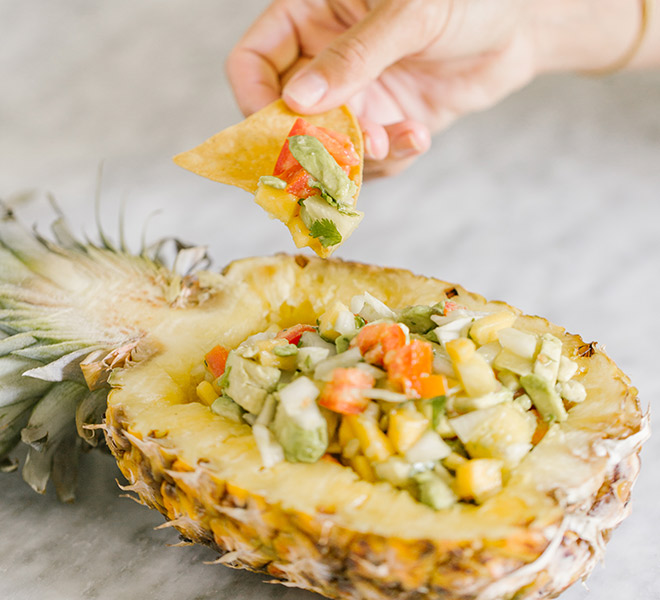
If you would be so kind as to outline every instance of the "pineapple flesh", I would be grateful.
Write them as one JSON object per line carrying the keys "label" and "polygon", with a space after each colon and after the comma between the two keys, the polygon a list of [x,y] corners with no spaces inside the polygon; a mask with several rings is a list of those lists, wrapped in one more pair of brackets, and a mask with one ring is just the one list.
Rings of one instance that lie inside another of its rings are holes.
{"label": "pineapple flesh", "polygon": [[[199,271],[194,275],[173,273],[155,258],[79,244],[60,231],[57,246],[32,237],[7,214],[2,225],[2,327],[9,337],[1,340],[0,377],[10,391],[0,410],[0,456],[6,456],[20,438],[31,447],[22,472],[34,488],[42,490],[49,476],[71,497],[70,468],[57,468],[68,449],[98,442],[97,432],[84,426],[99,421],[105,407],[103,428],[108,446],[140,501],[160,511],[185,538],[216,548],[223,564],[265,572],[286,583],[336,598],[412,598],[475,600],[550,598],[593,569],[613,528],[626,516],[631,486],[639,469],[638,452],[649,431],[634,389],[626,377],[603,352],[541,318],[522,315],[517,310],[470,293],[457,286],[404,271],[336,261],[283,256],[235,261],[220,275]],[[516,316],[516,329],[536,335],[551,334],[560,339],[577,367],[588,396],[568,409],[566,419],[552,425],[523,461],[482,491],[466,477],[465,495],[484,495],[482,504],[457,503],[437,511],[414,500],[410,494],[336,463],[323,460],[313,464],[281,462],[265,469],[250,425],[215,413],[198,395],[200,359],[216,343],[232,349],[254,333],[314,321],[338,304],[366,291],[393,307],[436,304],[446,299],[483,314],[506,309]]]}

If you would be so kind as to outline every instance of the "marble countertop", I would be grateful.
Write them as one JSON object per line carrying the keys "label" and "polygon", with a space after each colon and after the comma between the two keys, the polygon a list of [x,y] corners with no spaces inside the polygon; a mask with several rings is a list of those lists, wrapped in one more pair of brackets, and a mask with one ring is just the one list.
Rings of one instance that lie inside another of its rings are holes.
{"label": "marble countertop", "polygon": [[[530,313],[540,314],[602,345],[631,377],[646,405],[660,394],[657,344],[660,330],[660,73],[601,78],[545,77],[492,110],[466,118],[435,140],[432,150],[404,175],[366,185],[359,201],[367,216],[359,230],[337,254],[354,260],[402,267],[462,284],[491,298],[504,299]],[[53,0],[36,4],[0,0],[0,197],[13,200],[30,188],[53,193],[78,230],[93,233],[93,200],[99,162],[103,161],[103,217],[114,224],[121,202],[127,203],[127,236],[137,241],[146,216],[159,209],[149,228],[152,239],[167,234],[208,246],[218,268],[234,258],[294,250],[285,228],[267,218],[245,193],[198,178],[174,166],[169,158],[240,118],[222,69],[225,55],[264,4],[260,1],[192,0],[182,3],[152,0],[91,3],[85,0]],[[142,599],[318,598],[313,594],[262,583],[263,577],[203,563],[216,557],[202,547],[171,548],[178,540],[173,529],[153,530],[163,521],[159,515],[121,497],[114,479],[121,477],[111,458],[93,453],[84,457],[78,501],[73,505],[59,505],[50,491],[43,498],[30,491],[17,474],[0,475],[0,598],[13,600]],[[603,565],[596,568],[586,588],[577,583],[561,597],[565,600],[660,600],[660,440],[654,436],[644,448],[642,472],[635,490],[632,515],[614,534]],[[27,221],[49,222],[42,208],[25,206],[18,211]],[[250,236],[239,235],[232,222],[250,223]]]}

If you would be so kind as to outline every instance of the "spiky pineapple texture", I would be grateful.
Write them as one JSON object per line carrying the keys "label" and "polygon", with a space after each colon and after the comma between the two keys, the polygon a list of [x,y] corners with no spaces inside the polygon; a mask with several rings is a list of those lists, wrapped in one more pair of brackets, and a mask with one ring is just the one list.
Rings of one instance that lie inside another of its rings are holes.
{"label": "spiky pineapple texture", "polygon": [[93,427],[101,422],[105,409],[108,390],[107,377],[112,369],[136,359],[136,346],[147,330],[174,309],[196,303],[203,299],[204,290],[191,272],[206,259],[205,248],[183,246],[176,242],[174,265],[168,266],[162,257],[164,242],[131,255],[123,243],[116,248],[100,230],[100,244],[75,239],[61,214],[51,225],[53,242],[23,227],[9,208],[4,207],[0,220],[0,389],[0,468],[5,471],[15,470],[19,464],[9,455],[21,442],[29,447],[22,471],[23,478],[35,491],[44,492],[51,477],[60,500],[73,501],[75,493],[78,457],[81,451],[104,444],[102,434]]}

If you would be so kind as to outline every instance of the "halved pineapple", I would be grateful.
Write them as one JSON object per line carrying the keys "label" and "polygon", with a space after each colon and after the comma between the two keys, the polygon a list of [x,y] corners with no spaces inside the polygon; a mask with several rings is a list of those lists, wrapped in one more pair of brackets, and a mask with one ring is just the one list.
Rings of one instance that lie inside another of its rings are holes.
{"label": "halved pineapple", "polygon": [[[159,510],[187,538],[217,548],[225,564],[267,572],[286,583],[337,598],[426,598],[495,600],[551,597],[590,571],[600,557],[610,532],[626,515],[631,486],[639,469],[638,452],[649,431],[635,392],[627,378],[602,351],[538,317],[525,316],[501,303],[489,302],[454,285],[396,270],[344,262],[284,256],[248,259],[233,263],[220,275],[203,272],[182,278],[151,259],[71,243],[56,247],[31,238],[8,215],[0,230],[3,251],[2,326],[11,336],[2,341],[5,355],[0,362],[16,391],[0,414],[0,438],[6,451],[21,433],[35,455],[65,434],[52,434],[41,414],[49,408],[70,441],[75,410],[88,416],[81,406],[99,406],[81,384],[79,362],[99,345],[103,359],[87,358],[87,380],[99,386],[108,370],[110,386],[104,429],[109,446],[130,485],[144,503]],[[308,322],[365,291],[392,307],[432,305],[448,298],[470,310],[491,313],[506,308],[517,316],[515,326],[523,331],[557,336],[580,370],[577,376],[587,391],[587,398],[569,409],[566,421],[552,425],[542,439],[479,506],[459,503],[446,510],[433,510],[388,484],[365,481],[349,468],[326,460],[312,464],[282,462],[264,469],[250,426],[216,415],[197,395],[202,357],[216,344],[232,348],[256,332]],[[48,365],[48,360],[65,351],[67,359]],[[28,358],[21,347],[35,349]]]}

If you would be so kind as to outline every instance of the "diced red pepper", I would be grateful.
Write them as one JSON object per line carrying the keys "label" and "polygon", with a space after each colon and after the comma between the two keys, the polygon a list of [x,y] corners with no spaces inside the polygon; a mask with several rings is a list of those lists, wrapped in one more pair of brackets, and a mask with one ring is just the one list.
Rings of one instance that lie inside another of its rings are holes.
{"label": "diced red pepper", "polygon": [[320,406],[341,414],[361,414],[367,407],[370,400],[361,396],[361,390],[372,388],[375,382],[373,376],[357,368],[338,368],[333,371],[332,380],[325,386],[318,402]]}
{"label": "diced red pepper", "polygon": [[421,396],[422,386],[421,379],[431,374],[433,363],[433,353],[431,343],[420,340],[412,340],[409,344],[389,352],[384,356],[384,365],[388,373],[388,381],[400,387],[405,394],[413,395],[417,397]]}
{"label": "diced red pepper", "polygon": [[401,327],[393,323],[376,323],[372,324],[368,324],[361,328],[356,336],[351,342],[351,347],[357,346],[365,360],[372,364],[382,366],[385,355],[390,351],[395,350],[404,346],[406,342],[406,337]]}
{"label": "diced red pepper", "polygon": [[205,355],[205,362],[208,369],[215,378],[220,377],[224,372],[229,350],[219,345],[217,345]]}
{"label": "diced red pepper", "polygon": [[298,198],[306,198],[318,194],[319,190],[309,185],[311,177],[300,165],[296,163],[297,164],[280,175],[280,178],[287,182],[286,191],[287,192]]}
{"label": "diced red pepper", "polygon": [[291,327],[282,330],[276,334],[276,339],[286,339],[290,344],[297,345],[300,341],[301,337],[304,332],[312,332],[316,331],[316,327],[310,325],[304,324],[298,324]]}

